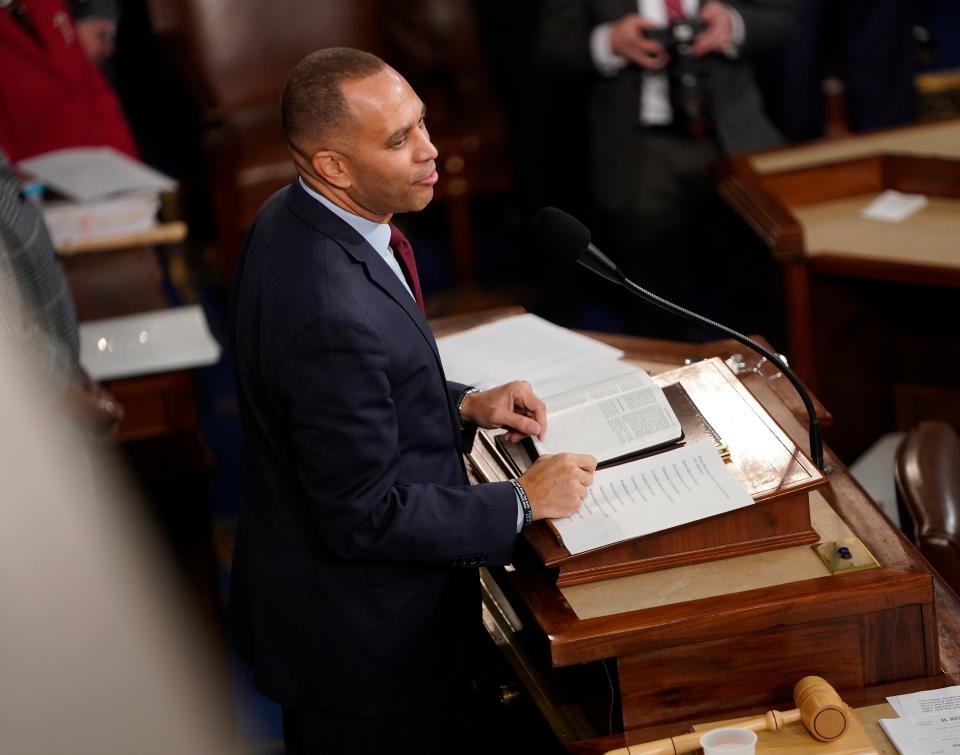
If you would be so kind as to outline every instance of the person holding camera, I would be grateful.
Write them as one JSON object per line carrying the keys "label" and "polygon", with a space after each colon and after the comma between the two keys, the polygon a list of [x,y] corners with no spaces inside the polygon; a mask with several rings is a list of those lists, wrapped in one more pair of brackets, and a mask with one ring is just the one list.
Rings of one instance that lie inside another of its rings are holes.
{"label": "person holding camera", "polygon": [[[748,60],[751,55],[779,44],[790,30],[793,13],[791,0],[636,0],[543,0],[538,32],[537,61],[547,72],[576,79],[586,77],[590,91],[589,106],[591,197],[598,216],[594,224],[601,241],[614,250],[627,273],[654,291],[685,305],[705,304],[713,296],[699,280],[716,291],[729,261],[709,251],[716,243],[716,219],[724,211],[715,194],[710,168],[721,156],[775,147],[783,141],[766,116]],[[656,328],[659,335],[688,336],[688,332],[676,330],[680,320],[651,321],[655,314],[644,311],[644,326]]]}

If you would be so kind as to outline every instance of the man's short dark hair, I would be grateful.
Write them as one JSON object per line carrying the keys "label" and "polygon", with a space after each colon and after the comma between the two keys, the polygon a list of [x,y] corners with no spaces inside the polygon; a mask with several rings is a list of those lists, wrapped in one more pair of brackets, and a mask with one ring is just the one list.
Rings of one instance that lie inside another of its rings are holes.
{"label": "man's short dark hair", "polygon": [[317,148],[325,146],[324,141],[349,124],[353,116],[342,93],[342,85],[347,82],[366,78],[380,72],[387,65],[380,58],[370,53],[350,48],[334,47],[315,51],[300,61],[289,74],[283,89],[281,103],[281,124],[286,141],[306,158]]}

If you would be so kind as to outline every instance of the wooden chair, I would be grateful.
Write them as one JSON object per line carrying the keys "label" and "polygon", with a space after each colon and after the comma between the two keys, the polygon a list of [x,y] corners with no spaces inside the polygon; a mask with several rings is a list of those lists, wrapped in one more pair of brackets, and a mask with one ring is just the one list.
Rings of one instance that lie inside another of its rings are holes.
{"label": "wooden chair", "polygon": [[402,71],[427,104],[431,133],[440,152],[441,179],[435,198],[446,205],[458,279],[471,277],[472,254],[468,202],[475,193],[507,190],[512,183],[507,167],[504,119],[487,82],[469,0],[238,0],[149,0],[152,27],[173,52],[202,107],[205,119],[205,151],[219,236],[219,274],[224,283],[230,278],[242,235],[267,197],[288,183],[296,175],[280,131],[278,103],[281,87],[293,65],[311,51],[328,46],[353,46],[379,54]]}
{"label": "wooden chair", "polygon": [[960,439],[950,425],[941,421],[923,421],[909,432],[898,450],[895,463],[895,479],[899,498],[913,525],[912,539],[923,555],[956,591],[960,593]]}

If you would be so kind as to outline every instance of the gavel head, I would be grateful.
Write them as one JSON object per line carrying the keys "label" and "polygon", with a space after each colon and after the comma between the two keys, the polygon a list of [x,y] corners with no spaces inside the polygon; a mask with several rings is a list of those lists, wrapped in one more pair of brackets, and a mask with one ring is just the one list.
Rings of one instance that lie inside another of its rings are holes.
{"label": "gavel head", "polygon": [[832,686],[822,678],[817,676],[808,676],[801,679],[794,688],[794,700],[802,722],[810,733],[817,739],[823,741],[832,741],[842,736],[848,728],[848,709]]}

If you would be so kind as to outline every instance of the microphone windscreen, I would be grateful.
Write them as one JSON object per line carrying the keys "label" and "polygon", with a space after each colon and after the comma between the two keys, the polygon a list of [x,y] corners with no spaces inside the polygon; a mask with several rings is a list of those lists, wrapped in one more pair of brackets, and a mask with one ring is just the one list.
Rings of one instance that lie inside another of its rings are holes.
{"label": "microphone windscreen", "polygon": [[561,256],[573,263],[580,257],[590,244],[591,236],[589,229],[578,220],[567,213],[554,207],[544,207],[533,218],[530,227],[533,237],[540,248],[549,254]]}

